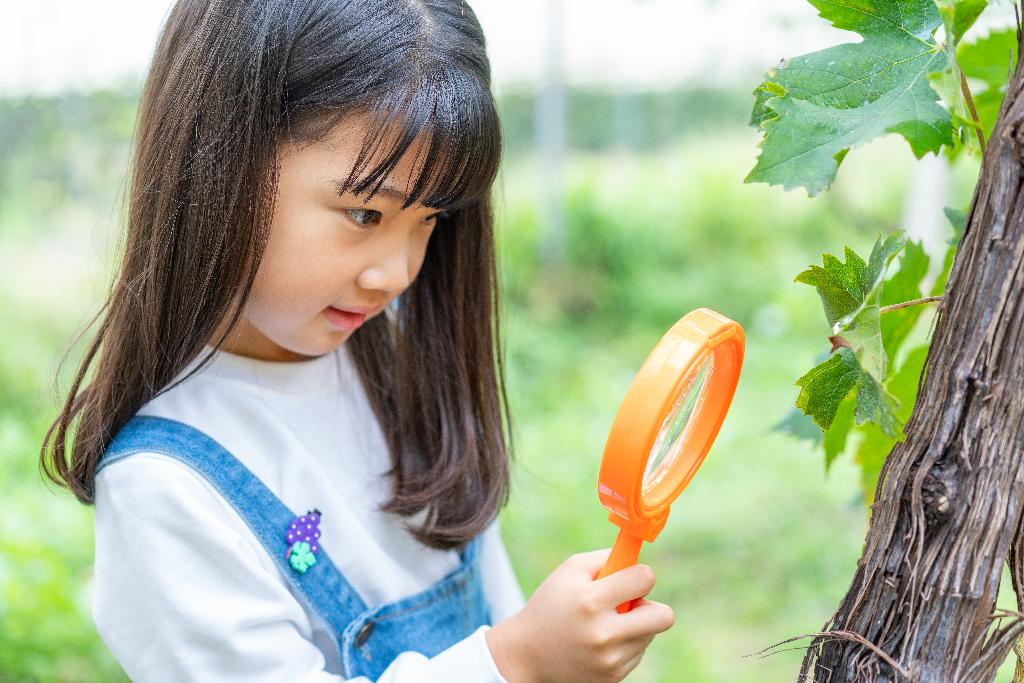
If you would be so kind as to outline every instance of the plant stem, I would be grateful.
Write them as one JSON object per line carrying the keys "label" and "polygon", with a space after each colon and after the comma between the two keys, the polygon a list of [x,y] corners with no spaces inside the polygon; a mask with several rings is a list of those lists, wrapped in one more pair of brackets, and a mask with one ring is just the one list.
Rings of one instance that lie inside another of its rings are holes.
{"label": "plant stem", "polygon": [[939,296],[933,296],[916,299],[880,307],[879,311],[882,313],[904,308],[915,305],[939,301],[943,298],[940,294]]}
{"label": "plant stem", "polygon": [[969,111],[975,124],[975,131],[977,135],[982,154],[984,154],[985,148],[985,143],[984,136],[981,129],[980,122],[976,107],[963,71],[957,62],[956,67],[959,72],[961,89],[964,96]]}

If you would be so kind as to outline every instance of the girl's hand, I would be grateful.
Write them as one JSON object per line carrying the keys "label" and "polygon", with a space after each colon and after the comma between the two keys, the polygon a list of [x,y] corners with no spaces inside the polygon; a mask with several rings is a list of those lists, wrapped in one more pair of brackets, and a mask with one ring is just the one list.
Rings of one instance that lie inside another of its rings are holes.
{"label": "girl's hand", "polygon": [[500,673],[510,683],[582,682],[597,683],[621,681],[637,665],[655,634],[668,630],[674,624],[674,614],[670,606],[642,599],[629,613],[616,613],[616,605],[649,594],[656,577],[649,565],[637,564],[595,581],[611,549],[604,549],[571,556],[550,574],[532,595],[522,610],[486,631],[486,641]]}

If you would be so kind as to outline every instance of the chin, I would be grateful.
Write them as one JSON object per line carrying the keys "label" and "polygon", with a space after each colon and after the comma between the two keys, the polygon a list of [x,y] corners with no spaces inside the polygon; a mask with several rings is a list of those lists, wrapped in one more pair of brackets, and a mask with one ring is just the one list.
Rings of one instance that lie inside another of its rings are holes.
{"label": "chin", "polygon": [[352,331],[334,331],[320,336],[316,341],[310,342],[302,346],[295,349],[296,352],[303,355],[312,357],[319,356],[335,351],[345,343],[352,335]]}
{"label": "chin", "polygon": [[271,340],[275,346],[275,360],[284,361],[299,361],[308,360],[329,353],[338,347],[342,341],[321,338],[316,340],[305,339],[299,340]]}

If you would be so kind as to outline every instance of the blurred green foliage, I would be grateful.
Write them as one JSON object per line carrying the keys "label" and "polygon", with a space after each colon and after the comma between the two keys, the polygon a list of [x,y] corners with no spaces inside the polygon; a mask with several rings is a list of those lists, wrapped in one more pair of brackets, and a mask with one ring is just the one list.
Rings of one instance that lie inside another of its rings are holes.
{"label": "blurred green foliage", "polygon": [[[827,195],[817,199],[741,182],[753,158],[756,133],[746,127],[746,109],[722,105],[716,126],[685,126],[652,148],[574,146],[566,169],[567,259],[563,266],[541,266],[537,254],[544,217],[538,214],[538,168],[531,154],[510,154],[496,186],[496,201],[505,301],[503,316],[517,460],[511,506],[503,514],[504,538],[527,595],[570,553],[609,546],[615,533],[596,497],[596,472],[609,425],[637,366],[671,324],[690,309],[707,305],[742,323],[747,331],[747,359],[732,411],[705,465],[675,506],[663,535],[640,555],[659,575],[651,598],[674,605],[677,626],[656,639],[630,681],[750,682],[793,679],[801,653],[788,651],[765,659],[746,656],[785,638],[815,630],[829,616],[852,575],[864,530],[856,467],[848,461],[834,462],[827,478],[812,445],[769,431],[794,403],[796,378],[829,343],[821,334],[820,305],[813,291],[793,284],[793,275],[844,243],[863,249],[899,222],[912,157],[902,142],[884,139],[865,148]],[[0,527],[0,681],[112,681],[123,677],[91,624],[92,510],[41,482],[36,459],[43,432],[58,408],[53,383],[62,355],[70,354],[58,380],[63,391],[84,345],[71,343],[98,308],[108,283],[134,106],[132,95],[101,94],[0,104],[0,133],[8,145],[0,159],[0,273],[0,312],[6,342],[0,355],[0,484],[4,491]],[[973,182],[972,168],[954,168],[957,189]]]}
{"label": "blurred green foliage", "polygon": [[[572,87],[566,90],[566,107],[569,119],[566,126],[567,145],[573,149],[588,153],[622,149],[643,152],[655,151],[683,136],[692,136],[721,130],[725,122],[745,116],[749,108],[749,94],[741,90],[706,87],[673,88],[657,91],[633,91]],[[507,153],[512,156],[529,155],[533,151],[535,112],[537,105],[537,92],[531,89],[512,88],[500,93],[499,104],[503,128],[507,139],[517,143],[507,147]]]}

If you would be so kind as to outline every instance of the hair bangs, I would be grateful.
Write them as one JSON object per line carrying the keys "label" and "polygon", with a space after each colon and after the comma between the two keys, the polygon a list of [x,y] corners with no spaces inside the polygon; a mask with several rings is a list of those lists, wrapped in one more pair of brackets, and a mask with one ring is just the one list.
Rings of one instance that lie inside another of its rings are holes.
{"label": "hair bangs", "polygon": [[501,156],[501,128],[491,95],[477,80],[456,69],[431,72],[412,83],[408,91],[393,93],[377,99],[369,110],[369,123],[360,152],[348,176],[339,189],[372,198],[403,157],[410,152],[415,154],[412,165],[416,178],[401,208],[407,208],[417,201],[430,208],[453,209],[486,197],[496,176]]}

